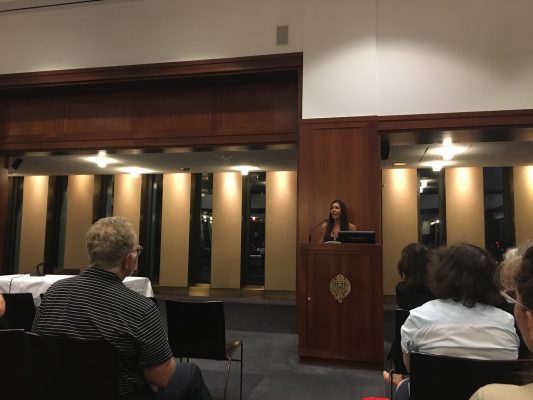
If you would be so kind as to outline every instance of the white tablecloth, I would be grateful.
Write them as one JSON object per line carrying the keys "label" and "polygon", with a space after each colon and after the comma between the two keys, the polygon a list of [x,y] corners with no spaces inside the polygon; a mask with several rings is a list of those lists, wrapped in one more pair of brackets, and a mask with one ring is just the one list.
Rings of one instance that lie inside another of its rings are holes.
{"label": "white tablecloth", "polygon": [[[40,305],[40,294],[45,292],[53,283],[59,280],[71,278],[76,275],[58,275],[32,276],[28,274],[16,274],[12,275],[0,275],[0,293],[14,293],[31,292],[36,306]],[[145,277],[127,277],[123,282],[128,288],[147,297],[153,297],[154,295],[150,280]]]}

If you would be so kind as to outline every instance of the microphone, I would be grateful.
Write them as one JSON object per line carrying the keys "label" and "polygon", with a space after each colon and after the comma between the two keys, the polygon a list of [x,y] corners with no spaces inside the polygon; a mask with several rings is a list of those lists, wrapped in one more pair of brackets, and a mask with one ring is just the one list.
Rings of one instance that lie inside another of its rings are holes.
{"label": "microphone", "polygon": [[329,219],[322,219],[324,220],[320,220],[317,224],[313,226],[313,228],[309,231],[308,240],[309,244],[311,242],[312,234],[316,229],[318,227],[325,222],[329,221],[327,220]]}
{"label": "microphone", "polygon": [[[30,276],[45,276],[44,269],[45,264],[46,266],[46,262],[44,261],[35,266],[30,274]],[[42,273],[40,269],[41,265],[43,267],[43,271]]]}

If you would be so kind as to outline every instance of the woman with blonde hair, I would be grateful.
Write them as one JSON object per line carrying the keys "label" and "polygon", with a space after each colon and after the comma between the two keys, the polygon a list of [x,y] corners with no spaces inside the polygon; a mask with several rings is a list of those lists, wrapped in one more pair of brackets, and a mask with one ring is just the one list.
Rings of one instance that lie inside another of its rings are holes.
{"label": "woman with blonde hair", "polygon": [[[506,300],[514,305],[514,313],[517,324],[522,334],[522,338],[529,350],[533,353],[533,246],[530,246],[521,257],[519,254],[519,262],[514,264],[510,271],[509,264],[503,266],[503,272],[507,273],[505,283],[508,287],[503,293]],[[523,378],[524,386],[504,384],[491,384],[483,387],[473,394],[470,400],[494,400],[503,398],[517,400],[533,399],[533,371],[527,371]]]}

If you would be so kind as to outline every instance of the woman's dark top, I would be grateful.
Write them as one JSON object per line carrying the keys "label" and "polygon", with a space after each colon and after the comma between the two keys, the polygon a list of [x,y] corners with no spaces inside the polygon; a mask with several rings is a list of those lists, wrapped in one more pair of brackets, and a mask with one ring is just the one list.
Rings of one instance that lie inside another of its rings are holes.
{"label": "woman's dark top", "polygon": [[398,305],[400,309],[410,310],[418,307],[435,298],[431,293],[427,287],[409,288],[403,281],[396,284],[396,300]]}

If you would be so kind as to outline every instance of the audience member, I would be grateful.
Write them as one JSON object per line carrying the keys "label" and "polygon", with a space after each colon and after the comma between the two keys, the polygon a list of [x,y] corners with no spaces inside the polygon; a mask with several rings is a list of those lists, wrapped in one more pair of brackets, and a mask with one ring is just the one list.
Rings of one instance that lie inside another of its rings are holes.
{"label": "audience member", "polygon": [[[533,247],[528,247],[523,254],[519,251],[520,262],[512,267],[511,275],[505,280],[505,284],[513,289],[508,289],[504,292],[506,299],[514,305],[514,313],[516,321],[521,332],[526,345],[533,355]],[[523,386],[500,384],[491,384],[481,388],[473,395],[470,400],[495,400],[504,398],[513,399],[533,399],[533,372],[529,371],[525,377]]]}
{"label": "audience member", "polygon": [[[497,268],[496,263],[486,251],[476,246],[468,244],[458,244],[436,250],[429,264],[429,287],[436,299],[412,310],[401,330],[401,342],[405,365],[409,370],[409,352],[414,351],[459,357],[482,359],[517,359],[519,340],[514,327],[514,319],[512,315],[495,307],[502,299],[494,279]],[[407,379],[397,387],[397,400],[407,399],[409,395],[409,385]]]}
{"label": "audience member", "polygon": [[3,317],[3,316],[5,312],[5,301],[3,296],[0,292],[0,318]]}
{"label": "audience member", "polygon": [[[409,310],[418,307],[434,298],[428,287],[427,277],[428,273],[428,265],[429,252],[428,248],[423,245],[416,243],[410,243],[402,249],[401,256],[397,266],[398,272],[402,280],[396,284],[396,300],[399,308]],[[395,335],[387,358],[392,360],[396,370],[404,372],[403,360],[403,356],[398,335]],[[396,373],[393,378],[396,383],[402,380],[404,376],[400,373]],[[384,378],[388,383],[390,378],[388,371],[383,371]]]}
{"label": "audience member", "polygon": [[[107,340],[118,350],[119,387],[121,399],[155,398],[164,400],[191,399],[211,399],[200,371],[194,364],[176,362],[172,355],[160,315],[153,301],[127,288],[122,281],[136,269],[139,254],[142,248],[132,227],[123,217],[111,217],[98,220],[87,232],[86,241],[90,264],[88,269],[78,276],[58,281],[49,288],[42,301],[33,324],[33,331],[40,335],[69,337],[88,340]],[[158,387],[157,393],[153,392],[151,386]]]}
{"label": "audience member", "polygon": [[398,272],[402,280],[396,284],[396,300],[399,307],[408,310],[418,307],[430,300],[435,298],[429,290],[427,278],[428,272],[428,265],[429,252],[428,248],[423,245],[416,243],[411,243],[403,248],[397,267]]}

